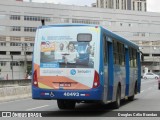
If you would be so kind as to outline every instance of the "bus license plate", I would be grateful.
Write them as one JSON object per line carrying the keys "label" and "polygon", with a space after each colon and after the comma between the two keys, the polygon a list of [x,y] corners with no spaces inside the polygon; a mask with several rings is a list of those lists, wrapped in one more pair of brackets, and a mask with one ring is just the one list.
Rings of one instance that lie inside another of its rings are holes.
{"label": "bus license plate", "polygon": [[59,87],[71,87],[71,83],[59,83]]}

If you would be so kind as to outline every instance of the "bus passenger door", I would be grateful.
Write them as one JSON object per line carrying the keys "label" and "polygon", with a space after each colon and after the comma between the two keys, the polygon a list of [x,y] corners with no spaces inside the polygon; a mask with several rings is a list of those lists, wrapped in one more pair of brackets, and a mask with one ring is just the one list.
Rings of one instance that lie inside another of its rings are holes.
{"label": "bus passenger door", "polygon": [[103,64],[104,68],[103,67],[104,71],[103,69],[104,73],[104,91],[103,102],[106,103],[108,98],[107,99],[108,87],[108,46],[107,48],[108,44],[107,46],[108,43],[107,42],[106,35],[103,35],[103,55],[104,57],[103,62],[104,66]]}
{"label": "bus passenger door", "polygon": [[105,35],[103,39],[104,45],[103,43],[104,63],[104,99],[106,103],[108,100],[112,100],[113,94],[113,52],[112,39],[106,36]]}
{"label": "bus passenger door", "polygon": [[125,46],[125,56],[126,66],[125,64],[126,72],[126,85],[125,92],[125,96],[128,96],[129,94],[129,89],[130,75],[130,69],[129,58],[130,60],[129,55],[129,51],[128,46]]}

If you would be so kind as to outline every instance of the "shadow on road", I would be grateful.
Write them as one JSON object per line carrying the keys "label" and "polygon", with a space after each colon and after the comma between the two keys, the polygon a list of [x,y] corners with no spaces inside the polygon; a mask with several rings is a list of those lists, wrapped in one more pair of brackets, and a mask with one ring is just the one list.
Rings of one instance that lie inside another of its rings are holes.
{"label": "shadow on road", "polygon": [[[114,111],[120,111],[120,109],[113,109],[113,107],[112,103],[106,105],[102,104],[91,103],[89,104],[77,104],[75,109],[73,110],[66,110],[50,111],[46,111],[44,115],[44,116],[49,117],[98,117],[102,116],[100,117],[105,117],[107,116],[112,117],[117,116],[117,112]],[[126,105],[133,101],[123,100],[121,102],[121,107]],[[136,99],[132,102],[134,102],[138,99]]]}

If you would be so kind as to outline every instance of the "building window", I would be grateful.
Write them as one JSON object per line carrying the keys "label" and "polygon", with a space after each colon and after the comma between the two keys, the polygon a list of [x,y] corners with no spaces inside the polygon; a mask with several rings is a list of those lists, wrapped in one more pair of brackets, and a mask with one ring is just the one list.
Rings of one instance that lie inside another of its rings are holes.
{"label": "building window", "polygon": [[144,5],[144,10],[147,11],[147,6],[145,2]]}
{"label": "building window", "polygon": [[6,51],[0,51],[0,55],[6,55]]}
{"label": "building window", "polygon": [[121,5],[122,9],[124,9],[124,0],[122,0]]}
{"label": "building window", "polygon": [[19,26],[11,26],[11,31],[21,31],[21,27]]}
{"label": "building window", "polygon": [[36,29],[38,28],[34,27],[24,27],[24,31],[27,32],[36,32]]}
{"label": "building window", "polygon": [[139,11],[142,11],[142,2],[139,2]]}
{"label": "building window", "polygon": [[151,44],[156,46],[157,44],[159,46],[160,45],[160,41],[151,41]]}
{"label": "building window", "polygon": [[93,20],[85,19],[72,19],[72,23],[76,23],[89,24],[99,24],[101,23],[97,20]]}
{"label": "building window", "polygon": [[21,41],[21,37],[10,36],[10,41]]}
{"label": "building window", "polygon": [[143,54],[143,56],[149,56],[149,54]]}
{"label": "building window", "polygon": [[6,66],[6,62],[5,61],[1,61],[0,64],[2,66]]}
{"label": "building window", "polygon": [[32,55],[34,53],[32,52],[26,52],[26,55]]}
{"label": "building window", "polygon": [[16,61],[12,61],[11,63],[10,61],[10,66],[22,66],[22,64],[20,62]]}
{"label": "building window", "polygon": [[34,46],[34,43],[30,43],[30,46]]}
{"label": "building window", "polygon": [[49,17],[35,16],[24,16],[24,20],[27,21],[41,21],[42,19],[46,21],[46,22],[50,22],[51,20],[51,18]]}
{"label": "building window", "polygon": [[67,18],[62,18],[61,21],[61,23],[69,23],[69,19]]}
{"label": "building window", "polygon": [[148,46],[152,43],[149,41],[143,41],[141,42],[143,46]]}
{"label": "building window", "polygon": [[1,42],[0,45],[1,46],[6,46],[6,43],[5,42]]}
{"label": "building window", "polygon": [[116,9],[119,9],[119,0],[116,0]]}
{"label": "building window", "polygon": [[33,42],[35,39],[35,37],[25,37],[24,39],[25,41],[29,41]]}
{"label": "building window", "polygon": [[20,17],[22,16],[18,15],[10,15],[10,20],[20,20]]}
{"label": "building window", "polygon": [[10,52],[10,55],[21,55],[21,52],[19,52],[13,51],[15,52]]}
{"label": "building window", "polygon": [[21,46],[21,43],[16,42],[12,42],[11,41],[10,46]]}
{"label": "building window", "polygon": [[126,0],[124,0],[124,8],[126,11]]}
{"label": "building window", "polygon": [[133,10],[135,10],[135,2],[133,2]]}
{"label": "building window", "polygon": [[144,38],[145,34],[145,33],[141,33],[141,34]]}
{"label": "building window", "polygon": [[2,36],[0,37],[0,41],[6,41],[6,37]]}
{"label": "building window", "polygon": [[138,31],[137,33],[133,33],[133,36],[139,36],[139,35]]}

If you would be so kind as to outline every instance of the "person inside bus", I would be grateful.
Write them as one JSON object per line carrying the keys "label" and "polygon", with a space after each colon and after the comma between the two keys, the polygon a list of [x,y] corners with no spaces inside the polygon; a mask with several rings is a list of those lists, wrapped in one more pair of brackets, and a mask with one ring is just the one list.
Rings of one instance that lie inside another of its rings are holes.
{"label": "person inside bus", "polygon": [[58,44],[56,44],[56,48],[54,53],[55,59],[55,61],[57,61],[61,63],[62,61],[63,63],[63,55],[65,52],[64,48],[64,44],[62,43]]}
{"label": "person inside bus", "polygon": [[64,49],[64,44],[62,43],[60,43],[59,46],[60,51],[63,51]]}
{"label": "person inside bus", "polygon": [[73,64],[75,64],[77,59],[78,59],[79,55],[76,49],[75,50],[75,46],[73,42],[70,42],[67,47],[68,51],[68,55],[65,56],[65,61],[68,65],[68,63]]}

